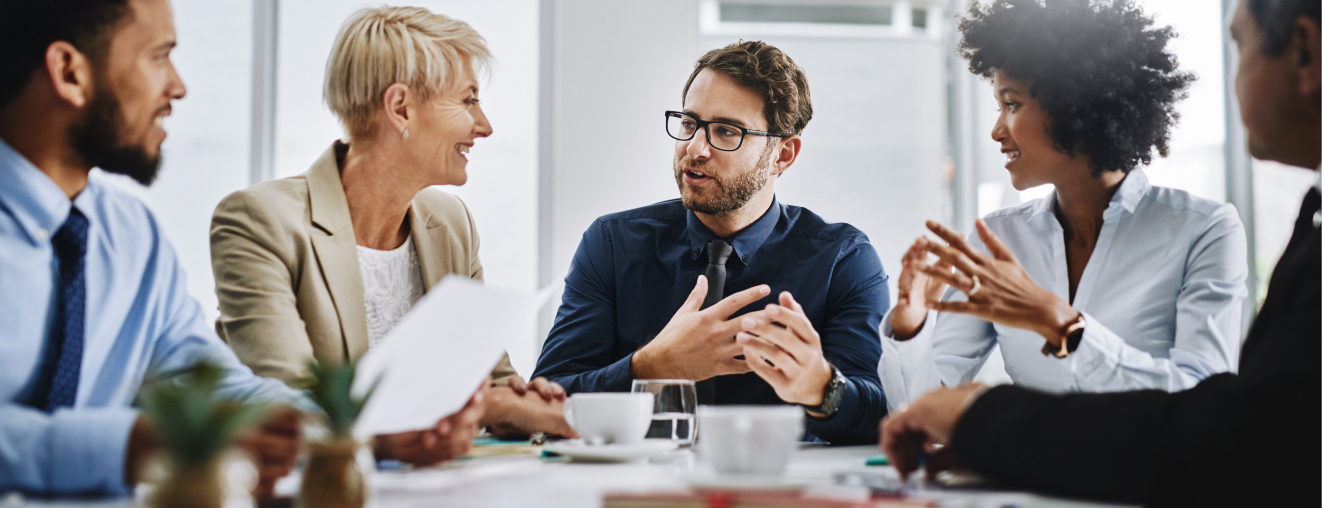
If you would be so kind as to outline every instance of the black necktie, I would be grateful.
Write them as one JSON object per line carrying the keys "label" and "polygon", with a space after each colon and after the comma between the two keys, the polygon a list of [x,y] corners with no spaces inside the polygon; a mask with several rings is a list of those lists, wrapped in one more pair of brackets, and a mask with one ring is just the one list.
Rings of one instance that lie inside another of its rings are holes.
{"label": "black necktie", "polygon": [[[733,250],[732,246],[723,239],[715,238],[708,243],[706,249],[708,254],[709,262],[705,275],[708,282],[708,289],[706,297],[701,308],[705,309],[720,301],[724,296],[724,287],[727,274],[725,264]],[[715,404],[715,377],[697,383],[696,388],[699,404]]]}
{"label": "black necktie", "polygon": [[53,249],[58,261],[58,296],[55,310],[56,318],[52,326],[49,345],[52,349],[53,363],[43,378],[34,399],[37,406],[48,412],[75,405],[83,354],[86,293],[85,274],[85,256],[87,243],[88,219],[78,210],[73,207],[68,218],[51,239]]}

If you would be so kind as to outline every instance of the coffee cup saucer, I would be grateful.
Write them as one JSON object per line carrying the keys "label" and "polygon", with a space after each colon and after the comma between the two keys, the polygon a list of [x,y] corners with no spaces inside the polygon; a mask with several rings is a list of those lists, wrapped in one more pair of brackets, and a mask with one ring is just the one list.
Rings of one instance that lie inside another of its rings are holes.
{"label": "coffee cup saucer", "polygon": [[802,490],[815,482],[810,479],[793,476],[782,473],[725,473],[717,472],[708,467],[701,467],[693,471],[684,474],[680,477],[691,488],[699,490],[788,490],[793,491]]}
{"label": "coffee cup saucer", "polygon": [[638,443],[622,444],[589,444],[580,439],[573,439],[545,444],[543,449],[570,458],[574,461],[583,462],[625,462],[662,456],[675,451],[678,447],[678,442],[662,439],[646,439]]}

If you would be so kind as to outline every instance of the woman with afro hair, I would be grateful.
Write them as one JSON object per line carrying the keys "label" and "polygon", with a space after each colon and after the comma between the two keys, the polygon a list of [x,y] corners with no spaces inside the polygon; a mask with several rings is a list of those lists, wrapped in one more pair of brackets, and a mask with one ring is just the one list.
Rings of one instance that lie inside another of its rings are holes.
{"label": "woman with afro hair", "polygon": [[1166,43],[1176,35],[1170,27],[1158,27],[1133,0],[996,0],[988,5],[974,3],[959,24],[963,37],[958,49],[974,73],[989,80],[1001,112],[990,134],[1000,145],[1014,188],[1021,190],[1052,183],[1054,191],[1044,198],[992,212],[976,223],[977,234],[967,238],[931,221],[927,225],[943,242],[919,238],[903,257],[896,307],[883,319],[881,377],[892,410],[940,386],[954,386],[970,382],[998,343],[1009,375],[1016,384],[1045,392],[1104,392],[1143,389],[1184,390],[1211,376],[1237,368],[1248,265],[1246,234],[1235,207],[1150,184],[1143,169],[1156,153],[1167,156],[1170,131],[1178,119],[1175,106],[1195,77],[1180,70]]}

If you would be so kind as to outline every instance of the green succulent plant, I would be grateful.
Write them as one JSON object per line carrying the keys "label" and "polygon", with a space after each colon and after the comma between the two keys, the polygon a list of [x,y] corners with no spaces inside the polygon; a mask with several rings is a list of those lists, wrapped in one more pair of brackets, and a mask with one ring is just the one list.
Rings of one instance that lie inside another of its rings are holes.
{"label": "green succulent plant", "polygon": [[324,366],[314,361],[309,364],[309,370],[314,382],[307,390],[310,399],[324,411],[329,429],[336,438],[351,438],[353,428],[367,401],[375,389],[375,385],[361,397],[354,397],[351,392],[356,372],[356,362],[344,362],[337,365]]}
{"label": "green succulent plant", "polygon": [[269,417],[270,406],[264,404],[244,403],[223,399],[216,394],[219,381],[223,375],[223,368],[208,362],[200,362],[188,368],[149,381],[138,396],[138,404],[150,418],[165,449],[178,466],[203,466],[227,451],[237,438]]}

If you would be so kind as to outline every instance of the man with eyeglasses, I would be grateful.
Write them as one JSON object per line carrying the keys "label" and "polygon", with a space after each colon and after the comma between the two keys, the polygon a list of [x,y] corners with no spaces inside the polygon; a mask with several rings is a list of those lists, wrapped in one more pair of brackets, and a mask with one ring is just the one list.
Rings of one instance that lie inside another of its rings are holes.
{"label": "man with eyeglasses", "polygon": [[665,111],[666,131],[675,141],[674,173],[681,198],[598,218],[587,230],[574,256],[559,310],[534,374],[561,383],[569,392],[630,391],[634,379],[680,379],[697,381],[698,404],[798,404],[807,411],[806,439],[842,444],[875,443],[877,436],[872,423],[884,415],[886,406],[875,367],[880,356],[878,324],[889,303],[887,279],[876,252],[863,232],[845,223],[829,223],[806,209],[777,202],[776,179],[792,166],[802,147],[801,132],[813,114],[804,72],[782,51],[760,42],[742,42],[709,52],[699,60],[682,93],[683,111]]}

